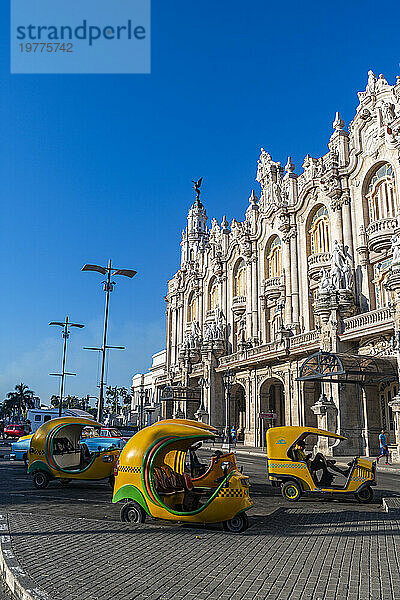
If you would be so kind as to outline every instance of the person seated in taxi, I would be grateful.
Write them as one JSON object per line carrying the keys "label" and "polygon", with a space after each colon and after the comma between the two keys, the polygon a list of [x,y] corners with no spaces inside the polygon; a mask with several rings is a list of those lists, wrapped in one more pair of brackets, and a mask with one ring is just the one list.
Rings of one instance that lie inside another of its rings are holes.
{"label": "person seated in taxi", "polygon": [[322,470],[322,475],[317,484],[321,484],[328,485],[332,483],[334,476],[333,474],[329,472],[328,467],[340,474],[347,476],[350,470],[343,470],[336,466],[332,460],[327,460],[323,454],[319,452],[315,455],[314,459],[311,459],[313,453],[305,454],[305,440],[299,440],[296,445],[294,452],[295,460],[306,462],[313,477],[315,477],[317,471]]}
{"label": "person seated in taxi", "polygon": [[294,451],[294,456],[295,460],[300,461],[304,461],[309,468],[312,476],[314,477],[316,476],[316,472],[322,469],[323,472],[318,484],[332,482],[333,476],[329,472],[327,463],[325,457],[321,453],[317,453],[312,460],[312,453],[306,454],[304,450],[305,450],[305,440],[299,440],[296,445]]}

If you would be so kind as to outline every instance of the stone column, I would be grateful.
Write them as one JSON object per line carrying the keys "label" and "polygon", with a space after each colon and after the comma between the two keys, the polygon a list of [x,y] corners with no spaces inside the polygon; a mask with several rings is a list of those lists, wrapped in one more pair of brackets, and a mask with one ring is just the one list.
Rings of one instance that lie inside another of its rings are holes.
{"label": "stone column", "polygon": [[291,267],[290,240],[291,239],[284,235],[282,242],[282,254],[283,268],[285,284],[285,319],[286,323],[290,324],[294,321],[292,313],[292,290]]}
{"label": "stone column", "polygon": [[290,246],[291,268],[292,297],[292,321],[295,325],[299,323],[299,292],[298,269],[297,236],[297,231],[293,228],[290,234]]}
{"label": "stone column", "polygon": [[265,296],[261,296],[260,299],[260,325],[261,337],[260,344],[264,344],[267,342],[266,321],[266,313],[267,309]]}
{"label": "stone column", "polygon": [[[311,409],[317,417],[318,428],[334,432],[336,431],[337,415],[337,408],[332,399],[328,399],[326,395],[323,392],[318,400],[311,408]],[[330,438],[318,437],[315,449],[325,455],[332,455],[328,442]]]}
{"label": "stone column", "polygon": [[[395,256],[395,252],[393,252],[393,260],[390,273],[387,280],[386,287],[391,292],[392,300],[394,324],[395,335],[397,355],[397,365],[399,375],[400,373],[400,262],[399,258]],[[397,396],[396,396],[388,403],[393,412],[394,417],[395,435],[395,449],[392,455],[392,460],[396,462],[400,462],[400,391]],[[393,250],[399,250],[394,247]]]}
{"label": "stone column", "polygon": [[256,370],[251,370],[248,377],[245,388],[246,396],[245,400],[246,402],[246,426],[244,443],[245,445],[256,446],[258,445],[257,434],[256,432],[257,428],[258,413],[257,400],[257,391]]}
{"label": "stone column", "polygon": [[172,335],[171,339],[172,353],[172,364],[176,364],[177,362],[177,343],[178,325],[178,321],[177,317],[178,313],[176,307],[171,308],[172,314],[172,320],[171,318],[172,326]]}
{"label": "stone column", "polygon": [[203,293],[201,290],[198,295],[198,320],[201,331],[204,320],[203,315]]}
{"label": "stone column", "polygon": [[253,292],[252,287],[252,270],[253,264],[250,258],[246,262],[246,324],[246,340],[247,342],[252,335],[252,296]]}
{"label": "stone column", "polygon": [[258,317],[258,298],[259,294],[258,283],[257,255],[252,257],[251,269],[252,271],[252,292],[251,296],[252,308],[252,336],[254,344],[259,344],[258,335],[259,328]]}
{"label": "stone column", "polygon": [[350,196],[346,195],[342,197],[342,216],[343,236],[343,240],[344,246],[348,246],[348,252],[354,260],[354,250],[352,229],[351,212],[351,203]]}
{"label": "stone column", "polygon": [[400,462],[400,395],[396,395],[388,404],[392,410],[394,418],[395,443],[396,447],[394,452],[392,452],[392,462]]}
{"label": "stone column", "polygon": [[331,233],[331,238],[330,243],[332,247],[333,244],[333,240],[337,239],[339,243],[343,244],[343,228],[342,213],[340,205],[337,200],[332,201],[331,206],[333,213],[333,219]]}

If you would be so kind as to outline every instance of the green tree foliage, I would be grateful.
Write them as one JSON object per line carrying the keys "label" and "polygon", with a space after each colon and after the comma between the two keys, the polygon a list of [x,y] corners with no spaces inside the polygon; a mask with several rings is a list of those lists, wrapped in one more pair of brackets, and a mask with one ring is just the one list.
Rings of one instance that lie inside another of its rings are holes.
{"label": "green tree foliage", "polygon": [[119,402],[120,399],[122,404],[126,405],[130,404],[131,400],[131,396],[128,392],[127,388],[123,387],[118,388],[117,386],[109,386],[106,390],[106,403],[108,406],[110,411],[118,415],[120,403]]}
{"label": "green tree foliage", "polygon": [[28,388],[25,384],[21,383],[15,386],[15,390],[7,393],[6,398],[3,403],[1,411],[3,417],[9,417],[7,418],[18,416],[18,419],[21,419],[23,414],[26,413],[27,409],[34,407],[34,399],[33,401],[34,392]]}

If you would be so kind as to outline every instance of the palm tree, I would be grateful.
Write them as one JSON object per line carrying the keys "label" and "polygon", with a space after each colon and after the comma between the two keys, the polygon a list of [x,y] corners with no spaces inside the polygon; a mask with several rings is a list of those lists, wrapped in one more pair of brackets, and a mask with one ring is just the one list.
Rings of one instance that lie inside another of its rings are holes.
{"label": "palm tree", "polygon": [[50,403],[52,407],[57,408],[59,407],[60,401],[60,396],[56,395],[53,394],[50,399]]}
{"label": "palm tree", "polygon": [[22,383],[15,385],[15,391],[7,393],[7,399],[10,400],[10,403],[13,407],[13,411],[15,414],[15,408],[18,407],[18,420],[22,419],[21,418],[22,412],[29,408],[34,408],[34,399],[33,401],[34,392]]}
{"label": "palm tree", "polygon": [[80,399],[76,396],[72,396],[68,395],[63,401],[64,405],[69,408],[81,408],[81,403]]}
{"label": "palm tree", "polygon": [[108,386],[106,390],[107,402],[108,405],[110,405],[111,410],[116,413],[118,412],[118,390],[117,386],[113,387],[112,386]]}

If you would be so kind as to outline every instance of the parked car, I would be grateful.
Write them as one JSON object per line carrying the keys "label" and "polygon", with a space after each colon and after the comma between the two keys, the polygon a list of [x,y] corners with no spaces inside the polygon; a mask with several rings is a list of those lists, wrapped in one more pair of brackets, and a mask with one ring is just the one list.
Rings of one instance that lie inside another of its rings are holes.
{"label": "parked car", "polygon": [[122,439],[126,443],[133,435],[123,435],[117,428],[111,427],[102,427],[100,430],[90,426],[89,427],[85,427],[82,433],[82,438],[92,438],[97,437],[109,439]]}
{"label": "parked car", "polygon": [[10,460],[20,460],[24,461],[24,464],[27,465],[28,458],[28,452],[30,445],[30,441],[33,434],[23,435],[25,436],[20,437],[18,441],[12,443],[11,446]]}
{"label": "parked car", "polygon": [[4,429],[4,438],[8,438],[17,439],[21,437],[26,435],[29,432],[30,428],[29,424],[22,423],[24,424],[10,424],[5,426]]}

